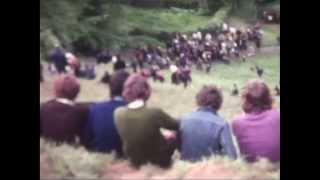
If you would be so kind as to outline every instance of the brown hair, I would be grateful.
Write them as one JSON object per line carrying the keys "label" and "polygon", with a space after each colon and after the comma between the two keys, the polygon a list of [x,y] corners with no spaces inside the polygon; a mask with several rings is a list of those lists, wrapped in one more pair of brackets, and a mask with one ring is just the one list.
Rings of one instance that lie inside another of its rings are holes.
{"label": "brown hair", "polygon": [[200,90],[196,96],[197,105],[200,106],[209,106],[215,110],[218,111],[222,105],[223,97],[221,92],[220,89],[213,85],[209,86],[205,86]]}
{"label": "brown hair", "polygon": [[248,81],[241,95],[242,101],[242,109],[247,113],[256,112],[260,112],[266,110],[273,108],[272,107],[273,100],[269,89],[265,82],[261,80],[257,80],[256,79]]}
{"label": "brown hair", "polygon": [[118,95],[119,96],[123,95],[122,94],[124,84],[126,80],[129,76],[129,73],[123,70],[118,70],[120,71],[117,71],[111,76],[109,84],[110,92],[110,96],[113,97]]}
{"label": "brown hair", "polygon": [[80,85],[77,79],[72,75],[62,74],[55,80],[54,85],[54,89],[56,97],[61,98],[66,98],[70,100],[74,100],[77,96],[80,90]]}
{"label": "brown hair", "polygon": [[130,76],[129,77],[125,82],[124,87],[122,94],[124,98],[127,102],[131,102],[137,99],[142,99],[146,102],[149,98],[151,94],[151,88],[147,81],[147,79],[139,74],[134,74]]}

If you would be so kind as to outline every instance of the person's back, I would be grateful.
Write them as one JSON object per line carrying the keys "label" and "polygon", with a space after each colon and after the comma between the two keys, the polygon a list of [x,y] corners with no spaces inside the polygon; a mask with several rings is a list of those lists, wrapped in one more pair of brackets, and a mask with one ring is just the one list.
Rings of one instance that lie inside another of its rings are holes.
{"label": "person's back", "polygon": [[181,147],[181,158],[185,160],[189,160],[194,161],[199,160],[204,157],[207,157],[213,155],[225,155],[226,151],[224,153],[221,145],[221,133],[226,130],[229,131],[229,127],[227,123],[213,111],[208,108],[201,108],[197,111],[189,114],[182,118],[181,123],[180,130],[182,142]]}
{"label": "person's back", "polygon": [[163,149],[167,146],[164,137],[161,135],[160,128],[163,127],[174,130],[178,128],[178,124],[169,118],[162,110],[155,108],[148,108],[130,109],[126,107],[122,107],[117,109],[115,113],[116,119],[116,125],[122,140],[123,140],[123,145],[124,151],[136,165],[143,164],[149,161],[160,161],[162,156],[165,156]]}
{"label": "person's back", "polygon": [[169,167],[171,164],[171,157],[175,148],[175,142],[168,139],[162,135],[161,128],[172,130],[178,130],[178,122],[172,118],[162,110],[157,108],[148,108],[145,103],[149,98],[151,94],[151,88],[147,81],[147,79],[139,74],[133,74],[126,80],[122,94],[128,104],[127,106],[116,109],[114,114],[116,127],[122,141],[124,154],[128,157],[129,161],[135,166],[140,166],[147,163],[155,164],[164,167]]}
{"label": "person's back", "polygon": [[239,145],[241,155],[245,157],[245,159],[251,162],[257,161],[259,157],[268,159],[275,162],[280,161],[280,112],[277,110],[272,108],[272,104],[273,100],[270,89],[264,81],[260,80],[250,80],[247,84],[243,89],[241,94],[242,102],[242,108],[244,113],[235,118],[232,124],[233,131]]}
{"label": "person's back", "polygon": [[233,125],[233,130],[236,136],[238,141],[241,154],[248,157],[245,158],[250,161],[255,161],[259,157],[265,157],[273,161],[280,161],[280,113],[276,109],[272,109],[258,114],[248,114],[235,118]]}
{"label": "person's back", "polygon": [[221,106],[223,98],[220,90],[215,86],[205,86],[197,93],[196,98],[197,104],[200,108],[196,111],[188,114],[181,119],[180,131],[181,151],[181,158],[184,160],[196,161],[202,158],[207,157],[213,155],[226,155],[232,158],[236,158],[236,152],[235,147],[232,140],[231,131],[227,122],[218,115],[217,113]]}
{"label": "person's back", "polygon": [[67,104],[56,100],[52,100],[42,105],[40,110],[41,128],[41,135],[45,138],[53,140],[57,142],[61,142],[74,143],[76,142],[76,136],[82,139],[82,132],[87,119],[88,109],[83,107],[76,104]]}
{"label": "person's back", "polygon": [[109,153],[115,151],[120,158],[122,154],[122,144],[118,133],[115,126],[114,117],[114,111],[119,107],[127,104],[121,96],[121,94],[123,89],[123,85],[125,81],[129,75],[126,71],[120,70],[111,76],[108,82],[110,95],[112,99],[107,101],[96,103],[91,105],[90,110],[88,121],[86,128],[86,138],[88,142],[88,149],[94,151]]}
{"label": "person's back", "polygon": [[55,80],[54,85],[55,99],[49,101],[43,104],[40,108],[40,136],[58,142],[76,143],[76,137],[79,137],[81,142],[79,143],[84,143],[83,134],[84,127],[87,120],[88,111],[89,103],[75,103],[74,101],[78,94],[80,90],[80,84],[74,76],[70,75],[61,75]]}
{"label": "person's back", "polygon": [[95,151],[102,152],[110,152],[115,150],[121,157],[122,153],[122,146],[120,138],[116,130],[114,122],[114,117],[113,113],[115,109],[126,104],[121,98],[115,98],[110,101],[107,101],[94,104],[90,108],[89,123],[91,130],[91,138],[89,146],[90,149]]}

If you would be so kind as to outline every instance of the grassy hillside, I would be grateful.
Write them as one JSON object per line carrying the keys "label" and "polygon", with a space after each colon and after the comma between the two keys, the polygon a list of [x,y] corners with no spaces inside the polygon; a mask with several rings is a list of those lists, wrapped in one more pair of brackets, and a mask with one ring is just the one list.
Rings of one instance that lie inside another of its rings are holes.
{"label": "grassy hillside", "polygon": [[75,148],[67,145],[55,146],[40,139],[40,177],[47,179],[61,179],[66,178],[89,179],[156,179],[215,179],[219,180],[224,179],[245,179],[249,180],[254,179],[280,179],[280,173],[279,164],[272,164],[263,159],[258,162],[253,164],[249,164],[240,159],[233,161],[227,158],[217,157],[208,159],[195,163],[191,163],[179,160],[177,155],[175,153],[175,161],[171,168],[166,170],[156,166],[148,165],[143,166],[140,170],[135,169],[130,166],[127,161],[123,161],[115,160],[111,154],[107,154],[89,153],[82,148]]}

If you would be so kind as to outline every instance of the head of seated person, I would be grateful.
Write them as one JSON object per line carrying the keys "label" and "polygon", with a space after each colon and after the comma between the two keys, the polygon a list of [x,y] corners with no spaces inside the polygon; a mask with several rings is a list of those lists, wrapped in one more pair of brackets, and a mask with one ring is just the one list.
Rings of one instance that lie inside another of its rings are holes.
{"label": "head of seated person", "polygon": [[272,108],[273,100],[269,89],[265,82],[261,80],[253,79],[255,80],[250,80],[245,87],[241,95],[242,103],[242,108],[246,114],[254,113],[259,113],[268,110]]}
{"label": "head of seated person", "polygon": [[213,86],[204,86],[196,96],[197,105],[200,107],[208,107],[216,111],[218,111],[220,108],[222,104],[223,98],[221,91],[215,86],[211,85]]}
{"label": "head of seated person", "polygon": [[109,86],[110,97],[113,98],[118,96],[122,96],[122,92],[124,87],[124,84],[128,77],[129,77],[129,73],[123,70],[118,70],[120,71],[117,71],[110,77]]}
{"label": "head of seated person", "polygon": [[72,101],[75,100],[78,95],[80,91],[80,85],[78,81],[73,75],[67,74],[63,74],[59,76],[54,83],[54,91],[56,98],[62,98],[67,99]]}
{"label": "head of seated person", "polygon": [[127,79],[124,85],[124,89],[122,93],[122,94],[126,101],[130,103],[131,102],[138,100],[143,100],[141,101],[146,102],[149,98],[151,94],[151,88],[149,84],[148,83],[146,78],[138,74],[133,74]]}

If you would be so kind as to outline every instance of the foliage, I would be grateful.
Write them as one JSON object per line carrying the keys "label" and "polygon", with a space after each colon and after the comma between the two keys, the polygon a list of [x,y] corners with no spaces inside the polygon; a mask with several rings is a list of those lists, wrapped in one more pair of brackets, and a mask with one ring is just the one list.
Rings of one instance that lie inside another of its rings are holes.
{"label": "foliage", "polygon": [[[185,32],[194,31],[200,29],[212,29],[218,26],[229,15],[230,9],[233,15],[248,18],[255,17],[256,7],[253,0],[186,0],[158,0],[164,3],[170,3],[165,6],[160,6],[157,8],[151,8],[133,7],[132,4],[142,1],[132,0],[40,0],[40,48],[42,59],[46,57],[48,50],[52,48],[55,43],[61,45],[70,51],[79,52],[84,55],[90,55],[100,48],[113,48],[117,49],[121,48],[134,47],[152,42],[158,45],[163,45],[169,34],[176,31]],[[135,34],[137,30],[141,33]],[[201,3],[201,9],[199,3]]]}

